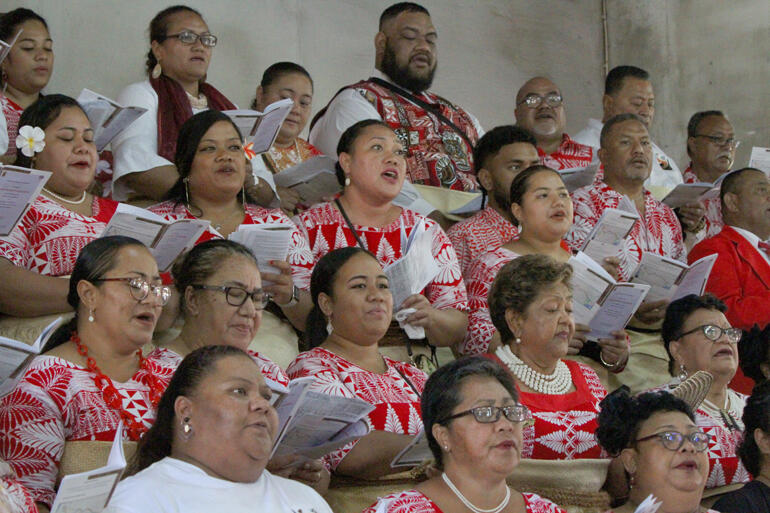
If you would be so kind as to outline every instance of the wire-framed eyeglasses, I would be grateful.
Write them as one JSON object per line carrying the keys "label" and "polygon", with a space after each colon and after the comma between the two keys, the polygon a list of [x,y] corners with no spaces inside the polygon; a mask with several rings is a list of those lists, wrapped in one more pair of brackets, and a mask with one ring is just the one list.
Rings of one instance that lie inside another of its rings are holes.
{"label": "wire-framed eyeglasses", "polygon": [[528,108],[533,109],[537,108],[545,101],[546,105],[552,108],[555,108],[561,106],[563,102],[563,98],[561,94],[556,93],[543,96],[538,95],[533,93],[528,95],[516,105],[518,106],[525,104]]}
{"label": "wire-framed eyeglasses", "polygon": [[227,302],[230,306],[241,307],[245,302],[250,297],[255,307],[258,311],[264,309],[272,297],[261,289],[249,291],[241,287],[235,286],[219,286],[199,284],[195,284],[191,286],[195,289],[209,290],[223,292]]}
{"label": "wire-framed eyeglasses", "polygon": [[113,278],[100,278],[91,281],[96,282],[125,282],[128,286],[132,297],[137,301],[142,301],[146,299],[151,292],[154,296],[160,300],[161,305],[165,305],[168,301],[171,295],[170,287],[161,285],[152,285],[142,278],[136,277],[117,277]]}
{"label": "wire-framed eyeglasses", "polygon": [[515,423],[525,423],[529,425],[533,422],[531,414],[528,408],[522,404],[514,404],[502,407],[494,406],[479,406],[450,416],[443,419],[441,423],[467,415],[472,415],[477,422],[482,423],[493,423],[498,421],[504,414],[506,419]]}
{"label": "wire-framed eyeglasses", "polygon": [[696,431],[686,435],[676,431],[665,431],[637,439],[636,443],[658,438],[666,449],[673,451],[678,451],[683,445],[685,440],[689,440],[697,452],[702,452],[707,449],[711,436],[704,432]]}
{"label": "wire-framed eyeglasses", "polygon": [[726,328],[722,328],[719,326],[711,324],[706,324],[694,328],[686,332],[681,333],[680,338],[700,330],[708,340],[715,342],[719,340],[724,333],[727,336],[729,343],[736,344],[742,339],[742,329],[732,327]]}

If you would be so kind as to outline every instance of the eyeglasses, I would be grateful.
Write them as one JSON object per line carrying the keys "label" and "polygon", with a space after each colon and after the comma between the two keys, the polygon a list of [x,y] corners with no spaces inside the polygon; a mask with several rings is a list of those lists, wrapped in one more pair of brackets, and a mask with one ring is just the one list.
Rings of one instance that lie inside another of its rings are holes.
{"label": "eyeglasses", "polygon": [[738,328],[722,328],[718,326],[710,324],[699,326],[681,334],[679,338],[700,330],[708,340],[715,342],[719,340],[724,333],[727,336],[729,343],[736,344],[739,342],[742,337],[742,330]]}
{"label": "eyeglasses", "polygon": [[202,285],[197,284],[191,286],[195,289],[199,289],[217,291],[225,293],[226,300],[229,305],[237,307],[241,307],[245,302],[250,297],[255,307],[258,311],[264,309],[272,297],[260,289],[256,289],[252,291],[248,291],[242,287],[232,286],[224,286]]}
{"label": "eyeglasses", "polygon": [[550,94],[545,96],[541,96],[536,94],[529,94],[520,102],[516,105],[519,106],[525,103],[528,108],[533,109],[538,108],[544,100],[549,107],[555,108],[561,106],[564,98],[559,94]]}
{"label": "eyeglasses", "polygon": [[718,146],[728,145],[736,148],[739,144],[739,142],[733,137],[716,136],[704,134],[697,134],[692,137],[702,137],[707,139]]}
{"label": "eyeglasses", "polygon": [[443,422],[471,414],[478,423],[493,423],[498,421],[503,414],[510,422],[520,423],[525,422],[527,426],[533,423],[531,414],[529,410],[525,405],[519,404],[501,407],[493,406],[482,406],[473,408],[444,418],[441,422]]}
{"label": "eyeglasses", "polygon": [[707,448],[712,435],[698,431],[685,435],[679,432],[673,431],[664,431],[666,432],[656,433],[636,440],[637,443],[655,438],[659,438],[665,448],[672,451],[677,451],[683,446],[685,439],[690,441],[697,452],[704,452]]}
{"label": "eyeglasses", "polygon": [[94,282],[126,282],[133,298],[138,301],[143,301],[149,296],[150,292],[160,300],[161,305],[165,305],[170,298],[171,292],[169,287],[160,285],[152,285],[142,278],[134,277],[123,277],[119,278],[103,278],[92,280]]}
{"label": "eyeglasses", "polygon": [[193,45],[200,39],[201,45],[211,48],[216,46],[218,39],[217,37],[211,34],[202,34],[200,35],[188,30],[184,30],[176,34],[165,35],[162,39],[163,40],[171,38],[177,38],[182,43],[188,45]]}

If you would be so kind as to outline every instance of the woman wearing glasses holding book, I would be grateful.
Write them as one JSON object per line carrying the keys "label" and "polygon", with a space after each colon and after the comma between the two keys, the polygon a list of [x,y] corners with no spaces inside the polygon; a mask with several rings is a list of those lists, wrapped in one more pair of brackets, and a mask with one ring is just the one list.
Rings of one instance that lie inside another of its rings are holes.
{"label": "woman wearing glasses holding book", "polygon": [[77,315],[56,331],[46,344],[41,355],[35,358],[16,387],[0,404],[0,455],[10,466],[38,503],[50,508],[54,498],[54,486],[65,441],[113,440],[118,423],[122,422],[124,439],[138,441],[155,420],[155,410],[176,366],[174,361],[162,354],[143,357],[142,347],[151,342],[154,328],[163,306],[170,297],[170,290],[161,284],[156,262],[145,246],[138,241],[125,237],[104,237],[91,242],[80,252],[69,282],[68,302]]}
{"label": "woman wearing glasses holding book", "polygon": [[706,485],[708,489],[749,481],[749,475],[737,454],[737,447],[743,437],[744,429],[742,418],[746,396],[730,389],[728,385],[734,376],[739,364],[738,343],[743,332],[739,329],[731,327],[724,313],[728,308],[718,299],[709,295],[702,296],[690,295],[669,303],[662,328],[662,337],[670,359],[669,369],[672,375],[682,380],[698,371],[705,371],[715,377],[706,398],[694,413],[698,427],[711,435],[709,443],[709,476]]}
{"label": "woman wearing glasses holding book", "polygon": [[440,368],[433,373],[426,384],[422,398],[422,416],[427,440],[441,474],[422,483],[410,490],[385,496],[363,513],[392,513],[404,511],[418,511],[426,513],[472,512],[561,513],[565,511],[553,503],[534,494],[517,492],[509,487],[505,480],[515,470],[522,458],[522,428],[531,418],[527,407],[518,402],[518,393],[513,378],[501,365],[482,356],[460,358]]}

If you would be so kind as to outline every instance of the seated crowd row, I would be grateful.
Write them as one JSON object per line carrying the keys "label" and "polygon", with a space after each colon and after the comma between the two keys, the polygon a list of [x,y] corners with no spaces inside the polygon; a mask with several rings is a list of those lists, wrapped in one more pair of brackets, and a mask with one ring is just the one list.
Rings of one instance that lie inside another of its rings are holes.
{"label": "seated crowd row", "polygon": [[[241,511],[259,501],[275,511],[329,511],[326,498],[332,474],[370,481],[391,474],[391,460],[424,428],[440,474],[379,500],[372,510],[562,512],[558,505],[529,491],[513,492],[506,483],[521,460],[610,460],[606,489],[619,512],[632,512],[651,492],[663,502],[662,513],[698,511],[705,490],[752,482],[735,496],[720,498],[715,511],[747,511],[747,501],[770,496],[768,377],[770,370],[767,338],[770,261],[762,246],[770,233],[770,183],[764,172],[750,168],[731,171],[736,146],[732,126],[719,110],[696,113],[688,126],[690,165],[684,176],[648,137],[653,109],[649,76],[637,67],[621,66],[607,76],[604,119],[592,148],[566,136],[563,100],[557,87],[545,78],[530,79],[517,94],[516,124],[484,132],[475,117],[428,91],[435,69],[435,31],[425,8],[405,2],[385,9],[375,43],[378,74],[337,94],[310,132],[325,154],[335,153],[341,193],[326,203],[302,206],[293,190],[276,188],[271,176],[322,151],[298,137],[308,121],[312,97],[311,75],[294,63],[277,63],[265,72],[253,106],[260,110],[280,97],[292,97],[295,105],[269,152],[249,160],[239,128],[221,111],[235,106],[204,80],[215,39],[197,11],[180,5],[160,12],[151,23],[147,81],[127,87],[117,101],[149,110],[113,142],[111,151],[97,156],[93,129],[82,107],[69,96],[42,93],[54,59],[46,22],[31,10],[17,9],[0,17],[0,39],[8,41],[24,30],[2,65],[3,109],[8,147],[4,162],[53,172],[42,193],[11,233],[0,238],[0,313],[19,318],[76,313],[53,337],[0,407],[0,455],[12,470],[4,478],[5,499],[20,511],[51,507],[65,441],[112,440],[121,421],[124,439],[139,442],[137,456],[107,509],[111,511],[171,511],[180,503]],[[642,303],[629,327],[605,339],[589,340],[589,328],[573,321],[570,259],[607,208],[616,208],[628,196],[641,215],[616,255],[599,262],[618,281],[629,281],[644,251],[691,262],[711,253],[718,255],[706,288],[712,295]],[[366,418],[371,433],[317,460],[298,464],[294,458],[269,458],[278,424],[264,377],[281,384],[308,376],[318,392],[362,399],[376,407]],[[100,236],[118,206],[117,199],[143,205],[167,219],[205,219],[211,226],[168,273],[160,273],[152,254],[136,239]],[[408,235],[425,228],[432,237],[431,253],[440,270],[423,291],[394,306],[384,268],[403,256]],[[226,238],[242,224],[280,224],[292,230],[288,261],[270,261],[276,272],[260,272],[252,251]],[[486,207],[455,226],[420,196],[419,186],[485,192]],[[723,176],[719,196],[672,210],[653,196],[683,180],[712,182]],[[682,382],[700,370],[714,378],[702,401],[686,401],[668,393],[671,375]],[[592,184],[568,192],[561,171],[601,163]],[[424,330],[424,340],[410,340],[394,319],[394,308],[407,312],[403,324]],[[42,130],[44,146],[16,134],[26,128]],[[432,128],[418,131],[413,109],[420,109]],[[97,176],[99,157],[112,163]]]}

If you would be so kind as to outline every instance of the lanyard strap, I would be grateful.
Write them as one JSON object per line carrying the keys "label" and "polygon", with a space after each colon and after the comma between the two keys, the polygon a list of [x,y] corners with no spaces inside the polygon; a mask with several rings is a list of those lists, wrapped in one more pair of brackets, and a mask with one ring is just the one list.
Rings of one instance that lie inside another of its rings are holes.
{"label": "lanyard strap", "polygon": [[341,203],[338,197],[334,201],[338,209],[342,215],[348,227],[352,232],[359,246],[360,247],[365,250],[368,249],[364,245],[361,239],[341,204]]}

